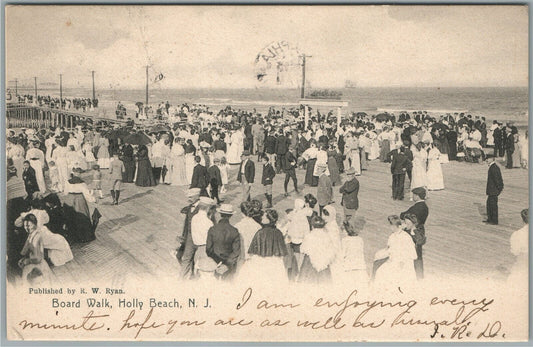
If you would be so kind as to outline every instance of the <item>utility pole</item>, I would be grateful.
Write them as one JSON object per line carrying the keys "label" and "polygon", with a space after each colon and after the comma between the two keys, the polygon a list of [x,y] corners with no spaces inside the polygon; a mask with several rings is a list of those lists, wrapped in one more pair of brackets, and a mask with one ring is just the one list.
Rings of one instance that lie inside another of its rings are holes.
{"label": "utility pole", "polygon": [[16,79],[14,80],[15,84],[15,94],[17,98],[18,95],[18,79]]}
{"label": "utility pole", "polygon": [[311,57],[313,56],[309,56],[304,54],[299,57],[302,57],[302,76],[301,95],[301,99],[304,99],[305,97],[305,84],[306,62],[306,58]]}
{"label": "utility pole", "polygon": [[148,91],[149,86],[148,81],[149,75],[148,70],[149,66],[147,64],[146,69],[146,90],[145,107],[145,116],[147,116],[146,111],[147,113],[148,108],[149,96],[149,89]]}
{"label": "utility pole", "polygon": [[60,107],[62,110],[62,103],[63,105],[62,99],[63,101],[62,94],[62,74],[59,74],[60,80]]}
{"label": "utility pole", "polygon": [[95,72],[94,70],[90,72],[92,72],[92,94],[93,100],[97,99],[95,97],[95,85],[94,76]]}
{"label": "utility pole", "polygon": [[36,105],[38,101],[37,86],[37,77],[34,77],[34,81],[35,95],[35,103]]}

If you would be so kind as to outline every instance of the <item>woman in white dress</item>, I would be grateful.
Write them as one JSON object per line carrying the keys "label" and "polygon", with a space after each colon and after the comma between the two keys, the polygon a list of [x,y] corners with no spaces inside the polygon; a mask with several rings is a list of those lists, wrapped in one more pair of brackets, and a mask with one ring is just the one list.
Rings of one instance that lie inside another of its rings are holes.
{"label": "woman in white dress", "polygon": [[427,187],[427,160],[428,154],[424,143],[420,142],[416,145],[412,145],[411,148],[413,155],[412,181],[410,186],[411,190],[418,187]]}
{"label": "woman in white dress", "polygon": [[238,130],[234,132],[231,136],[231,143],[228,149],[227,156],[227,162],[230,164],[239,164],[241,161],[241,156],[244,149],[244,138],[243,134],[242,129],[238,129]]}
{"label": "woman in white dress", "polygon": [[99,141],[99,147],[97,155],[98,161],[98,165],[99,165],[101,169],[109,169],[110,163],[109,146],[109,142],[107,138],[103,137],[101,137]]}
{"label": "woman in white dress", "polygon": [[196,148],[193,144],[192,140],[191,139],[187,139],[185,146],[185,168],[186,172],[187,184],[191,184],[193,175],[194,167],[196,164],[195,162]]}
{"label": "woman in white dress", "polygon": [[417,257],[415,245],[411,237],[402,227],[402,222],[398,216],[389,216],[388,218],[390,225],[391,233],[388,239],[387,248],[376,252],[375,260],[389,258],[379,267],[376,272],[374,283],[377,287],[389,288],[393,288],[402,287],[400,288],[411,287],[416,281],[416,274],[414,266],[414,261]]}
{"label": "woman in white dress", "polygon": [[375,131],[370,131],[367,133],[371,141],[370,153],[369,154],[368,159],[371,161],[376,159],[379,158],[380,150],[379,142],[377,136],[378,138],[378,136]]}
{"label": "woman in white dress", "polygon": [[180,138],[176,138],[175,142],[171,149],[169,162],[168,169],[169,170],[168,174],[169,180],[171,185],[178,186],[182,186],[190,184],[190,181],[187,181],[186,163],[185,154],[185,150],[183,146],[184,140]]}
{"label": "woman in white dress", "polygon": [[439,150],[434,144],[430,144],[431,148],[428,154],[427,179],[427,186],[428,190],[444,190],[444,183],[440,157],[442,156]]}
{"label": "woman in white dress", "polygon": [[85,141],[82,146],[82,150],[85,157],[85,161],[86,161],[88,167],[91,168],[95,162],[96,160],[95,155],[94,157],[92,142],[90,141]]}
{"label": "woman in white dress", "polygon": [[528,130],[525,131],[525,136],[521,138],[521,147],[520,145],[521,151],[521,164],[522,168],[527,169],[528,167],[528,149],[529,145],[528,138]]}

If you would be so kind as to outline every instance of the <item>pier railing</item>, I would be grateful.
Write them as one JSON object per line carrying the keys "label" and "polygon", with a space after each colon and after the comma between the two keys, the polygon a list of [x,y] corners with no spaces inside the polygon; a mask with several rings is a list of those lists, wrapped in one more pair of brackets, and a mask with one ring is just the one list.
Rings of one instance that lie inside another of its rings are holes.
{"label": "pier railing", "polygon": [[59,109],[33,105],[12,103],[7,105],[6,110],[6,124],[8,128],[36,128],[63,127],[67,129],[71,129],[89,120],[94,124],[100,121],[104,121],[109,124],[125,124],[127,120],[122,120],[100,117],[96,114]]}

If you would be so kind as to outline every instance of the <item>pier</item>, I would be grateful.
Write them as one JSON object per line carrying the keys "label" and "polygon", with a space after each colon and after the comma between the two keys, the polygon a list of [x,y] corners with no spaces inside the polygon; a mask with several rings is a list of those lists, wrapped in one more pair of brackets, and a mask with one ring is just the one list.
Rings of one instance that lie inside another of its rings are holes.
{"label": "pier", "polygon": [[125,124],[127,120],[120,120],[102,117],[92,112],[83,112],[45,107],[28,104],[7,104],[6,112],[7,128],[36,128],[63,127],[66,129],[72,129],[83,122],[88,121],[94,124],[99,121],[104,121],[113,124]]}

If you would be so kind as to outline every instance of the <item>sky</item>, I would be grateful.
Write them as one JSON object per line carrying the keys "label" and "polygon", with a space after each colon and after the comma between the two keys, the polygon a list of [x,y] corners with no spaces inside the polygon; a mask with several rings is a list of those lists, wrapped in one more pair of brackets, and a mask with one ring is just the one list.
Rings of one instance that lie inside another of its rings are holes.
{"label": "sky", "polygon": [[[6,6],[6,75],[8,82],[18,78],[19,85],[33,85],[33,76],[37,76],[39,83],[58,83],[62,73],[64,87],[91,87],[91,71],[95,70],[95,80],[99,88],[122,88],[143,89],[146,82],[145,66],[149,65],[149,81],[161,88],[250,88],[275,85],[276,63],[287,64],[286,78],[282,78],[282,85],[300,83],[301,69],[297,55],[306,54],[306,79],[314,87],[342,87],[347,79],[362,87],[449,87],[528,86],[528,6],[383,6]],[[282,57],[280,53],[269,69],[263,60],[256,64],[256,58],[270,43],[284,42],[292,54]],[[258,71],[267,75],[259,82]],[[161,72],[163,80],[154,82]]]}

